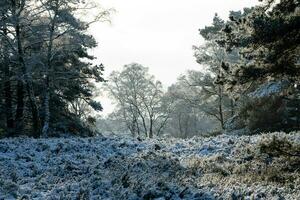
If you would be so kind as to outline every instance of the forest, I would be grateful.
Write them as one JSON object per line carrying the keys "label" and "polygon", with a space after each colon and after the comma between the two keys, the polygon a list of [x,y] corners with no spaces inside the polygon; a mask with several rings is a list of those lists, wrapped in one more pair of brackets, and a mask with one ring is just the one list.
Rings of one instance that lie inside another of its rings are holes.
{"label": "forest", "polygon": [[[228,18],[223,18],[217,13],[211,17],[211,23],[198,28],[199,42],[192,46],[194,62],[198,64],[199,69],[186,69],[171,86],[166,86],[151,73],[151,66],[145,66],[133,60],[105,76],[106,69],[112,67],[101,63],[92,50],[102,43],[91,33],[90,27],[98,23],[111,23],[116,10],[104,8],[100,2],[89,0],[0,0],[0,199],[154,199],[158,200],[179,199],[300,199],[300,26],[300,0],[259,0],[255,6],[229,12]],[[113,111],[104,115],[101,98],[105,94],[113,104]]]}

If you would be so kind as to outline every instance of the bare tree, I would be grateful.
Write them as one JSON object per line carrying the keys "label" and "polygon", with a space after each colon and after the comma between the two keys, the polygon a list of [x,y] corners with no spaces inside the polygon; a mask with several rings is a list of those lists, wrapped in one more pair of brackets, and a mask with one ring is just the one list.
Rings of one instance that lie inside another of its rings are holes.
{"label": "bare tree", "polygon": [[138,64],[134,63],[133,64],[125,65],[123,70],[120,72],[113,72],[110,77],[107,86],[109,92],[116,102],[118,111],[120,117],[123,118],[128,128],[133,135],[144,133],[145,136],[151,138],[155,135],[160,135],[169,117],[167,105],[163,100],[163,94],[162,85],[159,81],[155,81],[154,77],[148,74],[148,68],[142,66]]}
{"label": "bare tree", "polygon": [[224,94],[222,88],[215,84],[213,76],[209,73],[205,73],[197,71],[189,70],[186,74],[179,77],[177,83],[173,84],[169,89],[170,95],[176,100],[181,100],[182,103],[196,109],[198,113],[201,113],[217,121],[220,125],[221,130],[224,126],[224,123],[227,117],[229,117],[231,110],[229,112],[230,104],[230,98]]}

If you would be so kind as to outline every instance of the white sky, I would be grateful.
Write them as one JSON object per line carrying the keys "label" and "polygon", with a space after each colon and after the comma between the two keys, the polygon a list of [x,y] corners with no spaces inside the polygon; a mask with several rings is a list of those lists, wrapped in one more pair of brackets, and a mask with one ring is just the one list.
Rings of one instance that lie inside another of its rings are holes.
{"label": "white sky", "polygon": [[[202,40],[197,30],[211,24],[215,13],[218,13],[223,19],[227,18],[230,10],[240,10],[245,7],[249,7],[257,4],[257,0],[99,0],[99,3],[106,8],[112,8],[116,9],[116,13],[112,17],[112,23],[100,24],[94,25],[91,29],[92,33],[99,43],[99,47],[93,50],[93,54],[98,58],[99,62],[104,64],[106,77],[114,70],[120,70],[126,64],[137,62],[149,68],[151,73],[166,86],[168,86],[175,82],[178,76],[189,69],[201,70],[201,66],[196,63],[193,54],[192,46],[201,44]],[[108,98],[101,98],[105,113],[112,111],[112,107]]]}

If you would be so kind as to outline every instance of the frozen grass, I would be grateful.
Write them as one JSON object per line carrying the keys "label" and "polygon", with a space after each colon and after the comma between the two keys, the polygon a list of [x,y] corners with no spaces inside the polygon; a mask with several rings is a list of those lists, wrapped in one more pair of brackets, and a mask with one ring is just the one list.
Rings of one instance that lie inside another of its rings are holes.
{"label": "frozen grass", "polygon": [[[259,136],[236,136],[222,135],[210,138],[204,138],[196,137],[188,140],[170,139],[157,139],[141,141],[114,137],[77,138],[38,139],[24,138],[6,139],[0,140],[0,199],[161,199],[289,199],[300,199],[300,175],[298,166],[288,167],[290,159],[279,155],[271,155],[264,144],[274,144],[269,142],[274,136],[291,142],[297,149],[300,144],[300,132],[291,134],[279,133],[266,134]],[[292,158],[293,163],[298,163],[297,158]]]}

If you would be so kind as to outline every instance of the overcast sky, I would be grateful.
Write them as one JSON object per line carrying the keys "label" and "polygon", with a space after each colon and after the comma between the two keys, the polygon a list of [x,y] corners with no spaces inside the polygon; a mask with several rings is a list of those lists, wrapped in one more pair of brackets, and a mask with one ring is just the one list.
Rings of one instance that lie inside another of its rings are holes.
{"label": "overcast sky", "polygon": [[[189,69],[201,70],[201,68],[194,60],[192,46],[201,44],[202,40],[197,30],[211,24],[215,13],[218,13],[223,19],[227,18],[230,10],[240,10],[245,7],[249,7],[257,4],[257,0],[99,0],[101,5],[107,8],[113,8],[117,11],[112,17],[112,24],[98,24],[92,27],[91,31],[99,43],[99,47],[93,50],[93,54],[98,57],[98,60],[105,65],[105,76],[107,76],[114,70],[119,70],[126,64],[137,62],[149,68],[151,73],[166,86],[168,86],[175,82],[178,76]],[[103,99],[102,102],[106,112],[111,112],[111,107],[107,99]]]}

